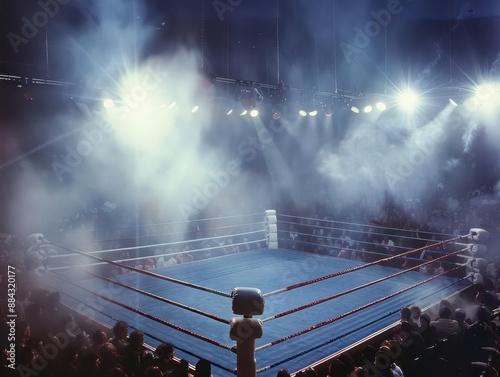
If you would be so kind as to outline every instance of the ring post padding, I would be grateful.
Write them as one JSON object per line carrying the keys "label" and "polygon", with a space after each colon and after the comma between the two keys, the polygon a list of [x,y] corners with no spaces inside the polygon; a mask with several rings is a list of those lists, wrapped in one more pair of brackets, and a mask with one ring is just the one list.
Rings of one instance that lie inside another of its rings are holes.
{"label": "ring post padding", "polygon": [[277,249],[278,247],[278,242],[268,242],[268,248],[271,249]]}
{"label": "ring post padding", "polygon": [[277,233],[270,233],[268,237],[269,243],[273,243],[273,242],[277,243],[278,242]]}
{"label": "ring post padding", "polygon": [[232,300],[232,309],[234,314],[239,314],[245,316],[242,318],[232,318],[229,323],[230,327],[230,338],[236,341],[237,365],[236,371],[237,377],[256,377],[257,373],[256,367],[255,350],[255,339],[261,338],[263,334],[263,328],[262,321],[258,319],[252,318],[252,315],[261,315],[264,311],[264,307],[265,299],[259,289],[246,287],[238,287],[233,289],[231,294]]}
{"label": "ring post padding", "polygon": [[266,210],[265,213],[266,228],[267,238],[267,244],[269,249],[278,249],[278,235],[277,218],[275,210]]}
{"label": "ring post padding", "polygon": [[468,236],[470,240],[481,242],[485,241],[489,238],[490,234],[485,230],[478,228],[472,228],[471,230],[470,228],[469,236]]}

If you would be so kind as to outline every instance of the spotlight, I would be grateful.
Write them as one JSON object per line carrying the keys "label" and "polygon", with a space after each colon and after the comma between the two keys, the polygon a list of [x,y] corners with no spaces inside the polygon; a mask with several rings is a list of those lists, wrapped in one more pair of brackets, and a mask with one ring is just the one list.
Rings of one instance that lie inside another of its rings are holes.
{"label": "spotlight", "polygon": [[412,111],[413,110],[417,107],[419,100],[419,95],[414,91],[410,89],[407,89],[401,93],[398,103],[402,107],[408,111]]}
{"label": "spotlight", "polygon": [[286,100],[285,92],[283,88],[279,88],[281,89],[271,91],[269,97],[270,100],[272,105],[272,117],[274,120],[278,120],[284,112],[284,104]]}
{"label": "spotlight", "polygon": [[240,114],[240,116],[243,116],[247,114],[248,112],[248,110],[244,109]]}
{"label": "spotlight", "polygon": [[299,111],[299,115],[303,117],[307,116],[307,112],[305,110],[301,109]]}
{"label": "spotlight", "polygon": [[308,113],[309,115],[309,116],[313,117],[317,115],[318,111],[317,110],[313,110]]}
{"label": "spotlight", "polygon": [[199,109],[199,106],[197,105],[195,105],[191,110],[192,113],[196,113]]}
{"label": "spotlight", "polygon": [[246,110],[249,110],[255,108],[257,102],[262,102],[263,98],[262,94],[255,88],[246,88],[241,90],[235,94],[235,99],[239,101]]}
{"label": "spotlight", "polygon": [[480,104],[481,112],[485,113],[491,113],[498,109],[498,103],[500,103],[500,88],[499,84],[489,83],[484,83],[479,85],[475,88],[475,92],[473,100]]}
{"label": "spotlight", "polygon": [[257,109],[252,109],[250,112],[250,116],[253,117],[257,117],[259,113]]}
{"label": "spotlight", "polygon": [[281,116],[281,114],[277,109],[273,109],[272,116],[272,117],[274,120],[278,120]]}
{"label": "spotlight", "polygon": [[324,110],[324,115],[328,117],[331,117],[333,114],[333,110],[332,105],[328,104],[329,105],[325,105]]}
{"label": "spotlight", "polygon": [[377,109],[381,111],[385,111],[386,109],[386,104],[382,102],[378,102],[376,105]]}
{"label": "spotlight", "polygon": [[370,113],[373,109],[374,108],[370,105],[366,105],[368,106],[365,106],[363,110],[365,114],[366,113]]}
{"label": "spotlight", "polygon": [[356,106],[352,106],[350,109],[351,111],[357,114],[360,113],[360,109],[357,107]]}
{"label": "spotlight", "polygon": [[168,109],[172,109],[176,108],[177,104],[177,103],[178,102],[174,101],[170,103],[168,107]]}
{"label": "spotlight", "polygon": [[114,101],[111,99],[108,98],[103,101],[103,106],[106,108],[110,108],[114,106]]}
{"label": "spotlight", "polygon": [[227,115],[229,116],[230,115],[233,113],[234,109],[232,109],[232,108],[228,110],[226,114]]}
{"label": "spotlight", "polygon": [[451,98],[449,98],[449,100],[450,104],[454,106],[455,107],[459,106],[458,105],[458,103]]}

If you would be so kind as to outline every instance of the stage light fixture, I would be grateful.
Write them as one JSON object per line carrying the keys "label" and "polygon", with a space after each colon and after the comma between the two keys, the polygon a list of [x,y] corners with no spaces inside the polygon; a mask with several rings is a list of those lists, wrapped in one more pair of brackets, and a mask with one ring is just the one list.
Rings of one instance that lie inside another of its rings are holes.
{"label": "stage light fixture", "polygon": [[309,112],[308,115],[312,117],[315,117],[318,113],[318,111],[317,110],[313,110]]}
{"label": "stage light fixture", "polygon": [[364,113],[370,113],[373,109],[372,105],[368,105],[364,107],[363,110]]}
{"label": "stage light fixture", "polygon": [[306,117],[307,116],[307,112],[303,109],[300,109],[299,111],[299,115],[303,117]]}
{"label": "stage light fixture", "polygon": [[226,116],[227,114],[228,116],[232,114],[234,110],[235,109],[231,108],[226,112]]}
{"label": "stage light fixture", "polygon": [[284,104],[286,100],[285,91],[282,87],[281,88],[274,90],[270,91],[269,97],[272,107],[272,117],[274,120],[278,120],[284,112]]}
{"label": "stage light fixture", "polygon": [[248,112],[247,108],[246,110],[245,108],[240,114],[240,116],[243,116],[247,114]]}
{"label": "stage light fixture", "polygon": [[382,102],[378,102],[376,105],[377,109],[381,111],[385,111],[387,107],[386,108],[386,104]]}
{"label": "stage light fixture", "polygon": [[197,105],[195,105],[191,110],[192,113],[196,113],[199,109],[199,106]]}
{"label": "stage light fixture", "polygon": [[355,106],[351,106],[350,110],[354,113],[358,114],[359,112],[360,114],[360,110],[359,108]]}
{"label": "stage light fixture", "polygon": [[333,109],[332,105],[329,104],[324,106],[324,115],[328,117],[331,117],[333,114]]}
{"label": "stage light fixture", "polygon": [[257,109],[253,109],[251,110],[250,111],[250,116],[253,117],[257,117],[259,113]]}
{"label": "stage light fixture", "polygon": [[112,99],[108,98],[105,98],[103,102],[103,106],[106,108],[110,108],[114,106],[114,101]]}
{"label": "stage light fixture", "polygon": [[263,99],[263,95],[259,92],[257,88],[245,88],[236,92],[235,99],[240,102],[244,109],[250,110],[256,107],[257,102],[261,102]]}
{"label": "stage light fixture", "polygon": [[450,104],[454,106],[455,107],[459,106],[458,105],[458,103],[454,100],[451,98],[449,98],[449,100]]}
{"label": "stage light fixture", "polygon": [[281,112],[276,108],[273,108],[272,113],[272,117],[274,120],[278,120],[281,116]]}
{"label": "stage light fixture", "polygon": [[171,102],[167,108],[171,110],[171,109],[175,109],[177,107],[177,103],[178,102],[174,101],[172,102]]}
{"label": "stage light fixture", "polygon": [[416,92],[411,89],[406,89],[400,94],[399,98],[398,103],[400,106],[408,111],[413,111],[417,106],[419,102],[419,96]]}

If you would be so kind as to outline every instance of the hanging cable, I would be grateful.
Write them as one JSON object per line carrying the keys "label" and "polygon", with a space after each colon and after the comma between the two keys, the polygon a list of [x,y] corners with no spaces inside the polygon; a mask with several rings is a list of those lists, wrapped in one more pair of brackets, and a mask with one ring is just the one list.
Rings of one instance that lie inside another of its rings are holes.
{"label": "hanging cable", "polygon": [[48,34],[48,24],[47,24],[45,32],[45,51],[46,69],[46,79],[48,79],[50,78],[49,65],[49,53]]}
{"label": "hanging cable", "polygon": [[203,70],[204,66],[204,48],[205,20],[205,5],[204,7],[205,1],[201,1],[201,67]]}
{"label": "hanging cable", "polygon": [[333,0],[333,21],[334,19],[333,26],[334,47],[333,55],[334,53],[334,78],[335,94],[339,93],[338,92],[338,88],[337,67],[337,51],[336,30],[336,0]]}
{"label": "hanging cable", "polygon": [[449,73],[450,87],[452,84],[452,48],[451,33],[452,35],[451,26],[451,0],[448,0],[448,9],[449,13],[448,18],[448,44],[449,52],[448,50],[449,58]]}
{"label": "hanging cable", "polygon": [[279,31],[279,0],[276,0],[276,45],[277,65],[277,80],[278,86],[280,83],[280,51],[279,44],[280,46]]}

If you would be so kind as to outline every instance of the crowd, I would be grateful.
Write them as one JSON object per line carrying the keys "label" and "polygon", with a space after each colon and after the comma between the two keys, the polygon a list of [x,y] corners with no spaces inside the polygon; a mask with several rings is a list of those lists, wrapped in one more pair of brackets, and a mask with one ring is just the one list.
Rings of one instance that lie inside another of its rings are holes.
{"label": "crowd", "polygon": [[[412,305],[401,309],[399,322],[388,336],[373,344],[366,344],[357,352],[350,354],[345,351],[332,360],[324,371],[310,369],[299,372],[301,377],[317,377],[324,374],[330,377],[476,377],[497,376],[500,365],[500,325],[498,318],[500,301],[497,294],[486,290],[480,285],[473,285],[454,301],[442,300],[437,307],[423,313],[419,305]],[[282,369],[276,377],[289,377],[288,370]]]}
{"label": "crowd", "polygon": [[[56,298],[57,292],[48,293],[39,291],[25,309],[26,319],[17,318],[15,329],[16,337],[13,345],[8,342],[9,322],[3,315],[1,325],[2,352],[1,375],[7,377],[33,376],[50,377],[162,377],[166,376],[177,377],[211,377],[211,363],[205,359],[199,359],[193,372],[186,360],[174,358],[176,346],[167,342],[161,343],[153,350],[144,345],[144,333],[140,330],[129,331],[129,326],[124,320],[117,321],[108,335],[107,329],[98,329],[89,334],[83,330],[72,315],[60,309]],[[13,346],[16,352],[11,352]]]}
{"label": "crowd", "polygon": [[[495,375],[500,366],[500,328],[495,321],[499,305],[500,258],[498,236],[500,232],[500,210],[498,206],[471,205],[471,197],[456,206],[456,211],[445,213],[438,204],[433,211],[423,211],[420,203],[411,200],[403,210],[390,201],[374,213],[353,204],[348,210],[323,201],[310,211],[300,211],[301,217],[294,217],[296,209],[287,208],[290,215],[280,216],[286,210],[278,208],[280,240],[282,247],[368,262],[440,241],[455,235],[466,234],[470,228],[479,227],[492,233],[488,252],[480,257],[486,262],[473,268],[479,275],[467,295],[452,303],[443,300],[438,310],[421,311],[417,304],[401,309],[401,322],[392,336],[379,343],[367,345],[361,352],[341,355],[330,363],[328,370],[309,369],[299,372],[300,377],[362,377],[366,376],[415,377],[470,377]],[[0,246],[2,295],[0,339],[2,376],[102,376],[153,377],[160,376],[211,376],[211,361],[200,359],[192,370],[186,361],[174,357],[175,345],[165,342],[152,349],[144,344],[144,333],[137,329],[130,331],[127,322],[117,321],[112,329],[89,329],[79,322],[61,306],[59,293],[43,286],[41,279],[52,251],[26,244],[22,254]],[[174,265],[208,257],[245,251],[248,246],[239,244],[242,240],[227,236],[209,245],[199,227],[193,226],[192,233],[199,242],[194,248],[182,245],[182,249],[153,249],[142,259],[134,260],[132,266],[147,270]],[[448,251],[443,247],[436,247],[413,258],[394,259],[393,266],[407,268],[414,263],[429,260]],[[7,266],[14,266],[18,274],[15,294],[9,295]],[[419,272],[433,274],[446,271],[446,264],[430,264]],[[14,329],[7,313],[13,306],[17,315]],[[287,377],[288,372],[283,368],[276,377]],[[9,334],[15,334],[13,350]],[[115,269],[109,275],[125,273]],[[255,240],[255,247],[264,246]]]}

